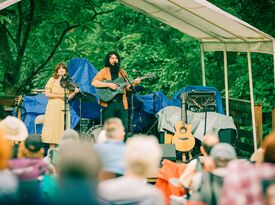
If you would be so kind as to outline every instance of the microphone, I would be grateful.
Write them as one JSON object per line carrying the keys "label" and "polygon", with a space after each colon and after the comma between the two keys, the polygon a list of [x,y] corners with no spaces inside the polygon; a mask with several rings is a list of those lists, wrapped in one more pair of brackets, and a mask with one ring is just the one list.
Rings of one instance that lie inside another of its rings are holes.
{"label": "microphone", "polygon": [[67,78],[67,75],[66,74],[62,74],[61,77],[65,79]]}

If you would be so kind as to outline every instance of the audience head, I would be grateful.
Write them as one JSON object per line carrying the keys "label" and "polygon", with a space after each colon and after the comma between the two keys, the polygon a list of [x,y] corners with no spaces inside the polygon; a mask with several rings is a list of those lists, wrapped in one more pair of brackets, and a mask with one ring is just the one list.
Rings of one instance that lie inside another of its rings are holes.
{"label": "audience head", "polygon": [[101,162],[99,157],[90,144],[80,142],[82,143],[71,143],[64,145],[60,151],[60,159],[58,169],[59,167],[59,173],[61,178],[89,179],[93,180],[97,179],[99,171],[100,171],[101,167]]}
{"label": "audience head", "polygon": [[11,158],[12,154],[12,149],[10,145],[6,139],[5,138],[4,134],[2,130],[0,130],[0,170],[6,169],[8,166],[8,160]]}
{"label": "audience head", "polygon": [[237,157],[236,152],[232,145],[231,145],[227,143],[220,143],[216,145],[211,149],[210,155],[214,160],[215,166],[216,168],[225,167],[227,166],[228,162],[236,158]]}
{"label": "audience head", "polygon": [[23,122],[17,118],[13,116],[7,116],[4,120],[0,121],[0,128],[4,131],[6,138],[7,139],[13,141],[23,141],[27,138],[28,134],[27,128]]}
{"label": "audience head", "polygon": [[124,132],[124,127],[121,120],[118,118],[111,118],[107,120],[106,121],[104,125],[105,131],[106,129],[106,134],[107,140],[118,140],[122,141],[124,140],[125,130]]}
{"label": "audience head", "polygon": [[18,154],[18,158],[38,158],[42,159],[43,157],[44,152],[42,140],[41,135],[37,134],[32,134],[28,136],[24,142],[20,144]]}
{"label": "audience head", "polygon": [[275,131],[273,131],[273,132],[269,134],[269,135],[265,137],[263,145],[264,153],[264,162],[271,163],[275,163]]}
{"label": "audience head", "polygon": [[210,154],[211,149],[217,144],[219,143],[219,139],[217,135],[213,134],[209,134],[211,133],[204,135],[203,137],[201,149],[201,153],[205,156],[209,156]]}
{"label": "audience head", "polygon": [[72,129],[66,129],[63,134],[62,136],[62,140],[66,140],[79,141],[79,136],[78,132]]}
{"label": "audience head", "polygon": [[72,144],[77,143],[80,141],[79,135],[75,130],[71,129],[66,129],[61,137],[61,140],[59,146],[61,148],[66,145],[69,144],[74,143]]}
{"label": "audience head", "polygon": [[140,177],[145,177],[147,176],[155,173],[159,165],[161,159],[162,153],[162,151],[157,140],[154,136],[137,135],[127,140],[126,147],[125,156],[125,160],[127,172]]}

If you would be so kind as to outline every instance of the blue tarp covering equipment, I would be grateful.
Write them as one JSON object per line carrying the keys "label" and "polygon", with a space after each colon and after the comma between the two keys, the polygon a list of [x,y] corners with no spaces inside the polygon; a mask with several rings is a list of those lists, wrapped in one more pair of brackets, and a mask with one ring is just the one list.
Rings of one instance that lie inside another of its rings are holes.
{"label": "blue tarp covering equipment", "polygon": [[[48,99],[47,98],[44,94],[37,94],[39,95],[31,96],[24,96],[21,108],[22,112],[21,113],[22,118],[28,129],[29,134],[35,133],[34,132],[34,121],[37,116],[45,113],[45,111]],[[70,105],[71,114],[70,123],[71,124],[71,128],[74,128],[78,122],[79,121],[79,117],[76,113],[72,108]],[[37,125],[36,130],[37,128],[37,133],[41,133],[42,129],[42,125]]]}
{"label": "blue tarp covering equipment", "polygon": [[[70,75],[71,80],[77,84],[82,92],[84,92],[84,94],[93,96],[95,98],[93,102],[89,101],[87,101],[85,97],[81,102],[81,117],[84,118],[93,119],[97,119],[99,118],[100,108],[99,104],[97,102],[98,98],[95,87],[91,85],[91,80],[95,77],[98,72],[98,71],[92,64],[91,65],[87,59],[79,58],[73,58],[68,64],[68,71]],[[69,102],[80,117],[80,102],[79,100],[76,96],[74,99]]]}

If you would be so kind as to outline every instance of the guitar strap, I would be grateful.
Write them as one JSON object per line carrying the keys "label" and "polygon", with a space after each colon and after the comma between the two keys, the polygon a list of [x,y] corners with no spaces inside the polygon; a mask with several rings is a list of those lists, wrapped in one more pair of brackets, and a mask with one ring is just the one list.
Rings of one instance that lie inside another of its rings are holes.
{"label": "guitar strap", "polygon": [[134,91],[134,93],[138,93],[137,92],[134,85],[128,78],[126,75],[126,73],[121,69],[119,69],[119,72],[125,81],[125,82],[129,82],[130,86],[131,84],[131,89],[135,90]]}
{"label": "guitar strap", "polygon": [[129,81],[127,77],[125,72],[121,69],[119,69],[119,72],[125,81],[125,82]]}

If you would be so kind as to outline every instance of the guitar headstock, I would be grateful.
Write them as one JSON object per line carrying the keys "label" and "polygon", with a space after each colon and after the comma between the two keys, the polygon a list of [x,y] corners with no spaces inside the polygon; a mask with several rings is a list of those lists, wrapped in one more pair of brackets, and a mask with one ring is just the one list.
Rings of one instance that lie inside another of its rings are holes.
{"label": "guitar headstock", "polygon": [[156,75],[156,73],[149,73],[140,78],[143,79],[150,78],[154,78]]}
{"label": "guitar headstock", "polygon": [[183,91],[180,95],[181,101],[182,99],[182,104],[186,103],[185,102],[185,97],[186,95]]}

